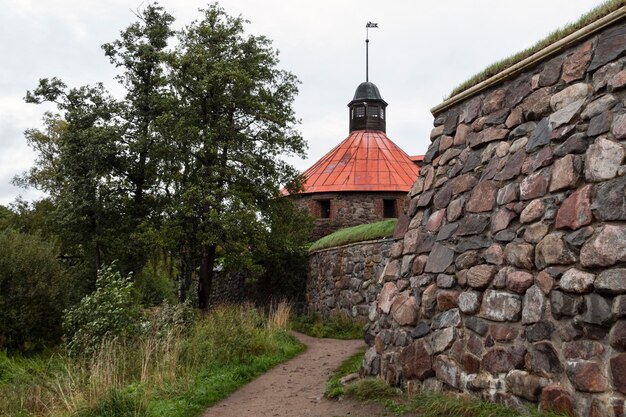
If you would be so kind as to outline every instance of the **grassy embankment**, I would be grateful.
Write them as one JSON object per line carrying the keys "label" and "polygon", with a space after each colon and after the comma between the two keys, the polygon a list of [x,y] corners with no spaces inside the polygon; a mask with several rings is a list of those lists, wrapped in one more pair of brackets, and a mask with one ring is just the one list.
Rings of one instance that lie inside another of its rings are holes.
{"label": "grassy embankment", "polygon": [[390,219],[374,223],[366,224],[345,228],[323,237],[311,245],[309,252],[327,248],[334,247],[364,241],[379,239],[392,236],[394,232],[397,223],[397,219]]}
{"label": "grassy embankment", "polygon": [[281,305],[266,317],[249,305],[235,307],[220,307],[198,319],[187,334],[171,331],[166,334],[148,334],[133,342],[113,341],[104,344],[96,354],[89,358],[79,359],[70,358],[60,351],[27,358],[0,354],[0,416],[23,417],[37,416],[48,417],[66,416],[79,417],[150,417],[154,416],[183,417],[198,416],[205,409],[234,391],[242,385],[276,365],[294,356],[305,348],[288,335],[289,307]]}

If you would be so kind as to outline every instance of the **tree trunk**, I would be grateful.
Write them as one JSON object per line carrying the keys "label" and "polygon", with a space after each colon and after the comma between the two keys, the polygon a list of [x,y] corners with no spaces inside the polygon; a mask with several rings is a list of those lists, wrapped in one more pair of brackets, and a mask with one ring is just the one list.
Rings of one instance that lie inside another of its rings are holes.
{"label": "tree trunk", "polygon": [[202,244],[202,254],[199,277],[198,294],[199,309],[205,310],[208,308],[213,276],[213,270],[215,261],[216,249],[215,245],[209,245]]}
{"label": "tree trunk", "polygon": [[95,247],[95,263],[96,271],[100,271],[101,267],[102,267],[101,252],[99,243],[96,242]]}

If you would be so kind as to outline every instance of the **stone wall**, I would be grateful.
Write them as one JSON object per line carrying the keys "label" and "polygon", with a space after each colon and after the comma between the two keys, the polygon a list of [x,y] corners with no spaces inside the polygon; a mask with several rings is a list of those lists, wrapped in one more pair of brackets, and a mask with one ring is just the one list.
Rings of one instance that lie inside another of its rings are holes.
{"label": "stone wall", "polygon": [[393,239],[382,239],[382,240],[363,242],[317,251],[311,254],[308,259],[308,265],[306,299],[308,309],[326,316],[339,312],[344,312],[356,318],[368,318],[370,307],[380,292],[380,287],[378,279],[390,254],[390,249],[394,241]]}
{"label": "stone wall", "polygon": [[211,288],[211,293],[209,299],[210,305],[229,304],[234,304],[244,302],[246,299],[246,292],[245,273],[241,272],[219,270],[221,271],[215,271]]}
{"label": "stone wall", "polygon": [[391,249],[391,259],[380,278],[382,290],[374,304],[366,339],[369,344],[364,363],[365,373],[382,377],[392,384],[461,391],[516,406],[533,404],[582,416],[624,416],[626,387],[626,170],[624,163],[626,140],[626,25],[623,20],[527,70],[437,113],[424,166],[411,192],[408,226],[404,238]]}
{"label": "stone wall", "polygon": [[[298,197],[297,204],[302,208],[306,208],[315,220],[312,240],[316,240],[337,230],[344,228],[383,220],[383,199],[396,200],[397,213],[402,213],[407,207],[407,193],[403,192],[346,192],[344,193],[329,193],[305,194]],[[319,200],[331,200],[331,210],[329,218],[320,218]]]}

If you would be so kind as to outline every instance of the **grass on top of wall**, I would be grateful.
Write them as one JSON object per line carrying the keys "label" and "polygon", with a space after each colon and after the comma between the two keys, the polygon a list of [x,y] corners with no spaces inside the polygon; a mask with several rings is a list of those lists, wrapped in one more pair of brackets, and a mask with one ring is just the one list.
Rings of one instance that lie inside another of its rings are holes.
{"label": "grass on top of wall", "polygon": [[308,251],[311,252],[322,249],[340,246],[352,243],[378,239],[391,236],[393,235],[397,223],[397,219],[389,219],[383,221],[346,228],[337,231],[320,239],[312,244]]}
{"label": "grass on top of wall", "polygon": [[473,76],[455,88],[453,90],[447,98],[450,98],[472,87],[509,68],[537,52],[562,39],[580,29],[609,14],[615,11],[626,4],[626,0],[608,0],[580,17],[578,20],[554,31],[545,38],[539,41],[531,47],[492,64],[479,73]]}

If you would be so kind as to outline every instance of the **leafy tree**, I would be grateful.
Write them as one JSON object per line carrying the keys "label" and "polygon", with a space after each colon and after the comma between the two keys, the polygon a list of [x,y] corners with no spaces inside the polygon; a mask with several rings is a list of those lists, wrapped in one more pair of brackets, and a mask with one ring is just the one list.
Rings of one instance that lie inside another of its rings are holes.
{"label": "leafy tree", "polygon": [[138,20],[122,31],[119,40],[103,45],[106,57],[123,72],[116,78],[127,89],[122,108],[124,130],[117,142],[117,156],[112,162],[112,169],[119,182],[116,187],[128,198],[123,203],[127,216],[126,223],[128,231],[124,236],[130,235],[133,241],[132,250],[127,255],[127,259],[121,259],[127,269],[136,273],[146,264],[148,252],[155,249],[152,230],[160,218],[159,204],[163,173],[163,160],[168,158],[160,130],[161,125],[168,122],[167,116],[171,100],[167,83],[165,61],[168,56],[167,47],[168,41],[174,33],[170,26],[175,19],[160,6],[151,4],[136,14]]}
{"label": "leafy tree", "polygon": [[64,280],[63,270],[56,257],[57,249],[50,243],[37,236],[24,234],[11,230],[0,231],[0,294],[0,349],[4,348],[27,351],[51,344],[59,340],[61,333],[61,316],[67,300],[66,295],[68,283]]}
{"label": "leafy tree", "polygon": [[112,100],[102,85],[69,89],[57,78],[41,80],[37,89],[27,93],[26,100],[33,103],[52,101],[64,115],[45,114],[45,131],[29,130],[26,135],[29,143],[38,153],[37,165],[20,181],[47,191],[57,206],[56,218],[62,238],[80,248],[90,247],[93,253],[94,271],[100,268],[103,262],[119,259],[123,271],[139,272],[145,265],[149,252],[153,250],[152,229],[161,215],[157,206],[160,184],[159,177],[163,156],[162,137],[158,132],[158,119],[167,106],[167,91],[163,68],[164,50],[173,31],[168,27],[174,19],[157,6],[149,5],[138,16],[139,20],[122,32],[119,40],[103,46],[105,53],[116,66],[123,70],[117,78],[127,91],[124,101]]}
{"label": "leafy tree", "polygon": [[173,188],[181,205],[172,209],[172,217],[182,222],[181,228],[200,244],[199,307],[207,308],[218,247],[235,256],[245,256],[258,234],[254,232],[263,226],[263,219],[273,201],[279,194],[280,184],[292,181],[297,174],[293,168],[279,159],[281,154],[303,155],[305,143],[293,127],[297,123],[292,106],[297,90],[297,80],[293,74],[277,69],[277,53],[264,36],[244,35],[243,18],[229,16],[215,4],[206,9],[202,20],[193,22],[179,34],[179,43],[171,61],[171,83],[176,96],[175,123],[171,130],[173,150],[176,161],[172,171],[176,180]]}
{"label": "leafy tree", "polygon": [[293,301],[304,301],[306,269],[310,234],[313,226],[313,220],[307,211],[298,209],[292,198],[275,199],[268,215],[268,228],[264,229],[265,236],[254,250],[254,263],[263,269],[253,284],[253,293],[258,301],[265,304],[284,299],[289,299]]}
{"label": "leafy tree", "polygon": [[46,132],[33,129],[26,131],[27,142],[39,153],[36,165],[22,180],[47,192],[56,205],[56,217],[62,223],[58,229],[64,239],[90,249],[93,253],[94,269],[100,269],[107,246],[107,237],[112,236],[110,227],[118,224],[119,211],[115,203],[115,194],[109,186],[113,180],[109,164],[116,154],[116,139],[119,135],[119,127],[115,120],[119,111],[118,105],[108,94],[102,85],[68,89],[59,79],[41,79],[37,89],[27,93],[26,100],[33,103],[48,101],[55,102],[59,110],[64,112],[62,120],[58,115],[46,114],[45,118]]}
{"label": "leafy tree", "polygon": [[0,206],[0,230],[7,229],[13,229],[28,234],[32,234],[47,238],[55,238],[55,232],[51,227],[50,220],[51,214],[54,210],[54,206],[50,200],[45,198],[31,203],[18,199],[7,207]]}
{"label": "leafy tree", "polygon": [[13,212],[7,207],[3,205],[0,205],[0,230],[4,230],[8,228],[10,226],[13,215]]}
{"label": "leafy tree", "polygon": [[[208,304],[214,267],[219,256],[228,265],[234,264],[260,274],[269,267],[260,263],[260,251],[273,246],[267,241],[289,242],[272,234],[285,229],[278,226],[276,212],[280,184],[291,183],[297,176],[296,170],[281,159],[284,154],[303,155],[306,144],[295,129],[297,123],[292,106],[297,90],[297,80],[291,73],[278,69],[278,54],[265,37],[244,34],[244,19],[229,16],[215,4],[202,11],[202,18],[179,31],[177,47],[168,48],[173,18],[157,5],[150,5],[137,14],[138,20],[122,32],[119,39],[103,46],[106,55],[121,71],[118,79],[127,92],[123,100],[113,100],[101,84],[70,89],[57,78],[42,79],[36,89],[27,93],[26,101],[36,103],[50,101],[56,103],[59,114],[46,113],[44,130],[28,130],[27,139],[38,154],[37,165],[20,180],[24,183],[47,191],[54,208],[50,216],[67,251],[92,261],[92,274],[105,263],[117,259],[122,273],[143,271],[149,259],[161,258],[171,274],[178,270],[185,289],[190,284],[192,274],[199,268],[199,305],[205,309]],[[172,267],[172,257],[180,259],[177,268]],[[145,285],[151,292],[156,286]]]}

